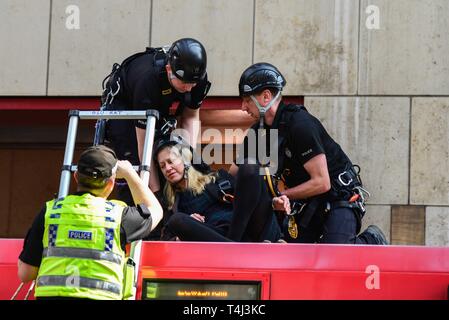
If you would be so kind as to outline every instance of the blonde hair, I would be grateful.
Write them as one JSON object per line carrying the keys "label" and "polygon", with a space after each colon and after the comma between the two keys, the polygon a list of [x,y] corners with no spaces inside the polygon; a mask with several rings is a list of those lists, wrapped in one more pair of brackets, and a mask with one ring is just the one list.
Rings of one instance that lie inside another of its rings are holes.
{"label": "blonde hair", "polygon": [[[186,190],[191,190],[194,195],[198,195],[204,192],[206,185],[212,182],[215,182],[216,177],[214,173],[204,174],[197,170],[192,166],[192,160],[193,156],[191,152],[188,147],[183,146],[179,145],[174,145],[163,148],[159,152],[165,149],[169,149],[170,153],[178,159],[182,160],[184,167],[185,172],[187,172],[187,186]],[[164,188],[164,194],[167,201],[168,208],[172,210],[174,203],[177,190],[178,191],[176,187],[167,182]]]}

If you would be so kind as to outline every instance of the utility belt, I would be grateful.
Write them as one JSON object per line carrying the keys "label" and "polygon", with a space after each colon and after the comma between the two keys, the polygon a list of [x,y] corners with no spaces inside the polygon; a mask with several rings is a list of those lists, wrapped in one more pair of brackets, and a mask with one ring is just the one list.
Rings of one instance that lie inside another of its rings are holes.
{"label": "utility belt", "polygon": [[329,202],[328,206],[329,210],[334,210],[340,208],[348,208],[353,210],[357,220],[357,234],[361,228],[361,221],[366,212],[365,204],[371,194],[367,190],[363,188],[363,184],[360,175],[360,166],[351,164],[346,167],[344,171],[337,175],[337,177],[331,181],[332,191],[331,190],[333,200]]}
{"label": "utility belt", "polygon": [[[360,176],[360,167],[357,165],[350,165],[334,179],[331,182],[332,188],[331,195],[327,194],[319,195],[303,201],[295,200],[291,200],[291,211],[287,216],[288,221],[287,228],[289,235],[293,240],[299,236],[298,225],[303,229],[307,228],[315,213],[319,212],[322,216],[320,217],[323,223],[330,211],[339,208],[349,208],[353,210],[357,220],[357,234],[360,230],[361,226],[361,221],[366,211],[365,204],[370,195],[368,191],[363,188]],[[278,188],[278,183],[284,180],[281,175],[271,175],[267,167],[265,169],[265,174],[264,178],[267,184],[268,189],[273,197],[279,197],[281,193]]]}

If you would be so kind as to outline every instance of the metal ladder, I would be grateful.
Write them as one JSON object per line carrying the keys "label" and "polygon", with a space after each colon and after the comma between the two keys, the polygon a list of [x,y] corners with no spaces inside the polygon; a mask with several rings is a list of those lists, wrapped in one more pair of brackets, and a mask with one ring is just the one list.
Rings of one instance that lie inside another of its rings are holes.
{"label": "metal ladder", "polygon": [[[69,121],[66,145],[58,194],[58,199],[62,198],[68,195],[71,178],[71,173],[77,170],[77,166],[72,164],[76,137],[79,119],[96,119],[97,123],[94,141],[94,145],[98,144],[99,140],[99,134],[103,135],[104,126],[105,120],[110,119],[130,120],[141,119],[147,119],[147,123],[141,166],[134,166],[135,171],[140,171],[140,177],[147,186],[149,182],[151,159],[155,133],[155,126],[160,114],[157,110],[133,111],[87,111],[71,110],[69,113]],[[142,241],[136,241],[131,244],[130,257],[135,263],[135,268],[133,286],[133,294],[130,300],[135,300],[136,296],[138,275],[138,270],[140,262]],[[14,300],[22,289],[24,285],[22,281],[10,300]],[[35,279],[31,283],[24,300],[27,300],[35,285]],[[100,121],[102,123],[101,130],[98,129]]]}
{"label": "metal ladder", "polygon": [[[69,121],[66,146],[61,175],[58,195],[58,199],[68,195],[72,172],[76,171],[77,166],[72,164],[78,124],[80,119],[95,119],[99,121],[109,119],[113,120],[117,119],[124,120],[147,119],[147,123],[142,158],[140,166],[134,166],[135,171],[140,171],[140,177],[145,184],[148,185],[150,176],[150,172],[151,158],[155,133],[155,126],[160,114],[157,110],[133,111],[85,111],[71,110],[69,113]],[[130,256],[135,263],[133,294],[131,300],[136,298],[137,283],[141,252],[142,240],[131,243],[131,247]],[[97,143],[98,140],[96,136],[93,143]]]}

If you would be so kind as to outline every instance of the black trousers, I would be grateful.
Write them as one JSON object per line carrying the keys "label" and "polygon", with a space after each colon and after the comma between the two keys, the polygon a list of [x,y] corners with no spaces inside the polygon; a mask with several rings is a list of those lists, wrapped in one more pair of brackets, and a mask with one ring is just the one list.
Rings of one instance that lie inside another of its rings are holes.
{"label": "black trousers", "polygon": [[240,166],[236,181],[233,216],[229,230],[225,237],[206,225],[195,220],[188,215],[179,212],[170,217],[165,228],[170,232],[172,236],[178,236],[181,240],[188,241],[209,241],[224,242],[228,241],[245,242],[259,242],[266,240],[273,242],[277,241],[281,235],[280,227],[271,207],[271,199],[264,181],[263,176],[259,175],[259,166],[255,165],[245,164]]}
{"label": "black trousers", "polygon": [[286,242],[307,243],[320,243],[343,244],[378,244],[370,235],[365,233],[357,234],[358,224],[356,213],[350,208],[341,207],[331,210],[327,213],[324,213],[322,208],[316,212],[312,218],[309,224],[305,229],[298,226],[298,231],[299,235],[296,239],[292,239],[289,235],[287,229],[287,222],[285,221],[283,227]]}
{"label": "black trousers", "polygon": [[[108,120],[106,127],[106,144],[114,150],[119,160],[128,160],[134,165],[139,165],[140,163],[138,155],[135,129],[133,121],[127,120]],[[125,201],[128,205],[133,206],[134,204],[131,193],[127,184],[125,181],[117,181],[116,190],[118,200]]]}

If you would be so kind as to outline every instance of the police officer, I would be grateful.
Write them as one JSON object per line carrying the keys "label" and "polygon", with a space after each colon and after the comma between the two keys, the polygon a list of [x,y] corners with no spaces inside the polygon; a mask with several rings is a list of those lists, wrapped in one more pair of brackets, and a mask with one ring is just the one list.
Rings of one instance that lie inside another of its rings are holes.
{"label": "police officer", "polygon": [[[176,112],[176,116],[180,116],[180,127],[189,133],[189,142],[193,145],[197,141],[199,114],[199,107],[211,87],[206,74],[207,58],[205,49],[199,41],[189,38],[183,38],[174,42],[169,49],[163,48],[148,48],[143,52],[137,53],[124,60],[121,65],[114,64],[112,73],[106,78],[102,100],[103,106],[108,110],[138,110],[155,109],[159,111],[160,117],[156,125],[156,137],[160,136],[160,131],[167,131],[174,123],[174,119],[169,116],[169,109],[175,101],[179,103]],[[117,153],[119,159],[129,160],[132,164],[138,164],[142,155],[146,124],[146,120],[139,120],[134,122],[126,120],[108,120],[106,128],[106,139]],[[161,188],[153,165],[149,187],[155,192]],[[131,205],[131,198],[126,187],[119,189],[119,198]]]}
{"label": "police officer", "polygon": [[[361,219],[365,213],[364,204],[367,193],[360,180],[359,172],[339,145],[332,139],[318,119],[309,113],[304,106],[284,104],[280,93],[287,82],[277,68],[268,63],[257,63],[247,68],[242,74],[239,83],[239,93],[242,99],[242,110],[250,114],[258,122],[251,128],[266,130],[268,136],[273,128],[278,130],[278,141],[275,147],[278,154],[277,172],[273,175],[284,182],[286,189],[281,191],[273,187],[272,193],[286,195],[292,203],[292,216],[284,220],[284,235],[287,241],[315,243],[387,244],[386,238],[377,226],[370,226],[360,235]],[[248,136],[244,139],[243,158],[251,157],[248,153]],[[239,170],[235,164],[230,167],[230,172],[234,174]],[[270,174],[267,180],[269,185],[276,184]],[[256,139],[260,140],[256,134]]]}
{"label": "police officer", "polygon": [[[21,281],[27,282],[37,278],[35,292],[36,298],[57,298],[120,299],[129,295],[133,279],[124,277],[124,271],[129,265],[125,260],[125,244],[146,237],[162,218],[162,208],[149,188],[144,184],[128,161],[118,161],[114,151],[104,146],[93,146],[84,151],[79,159],[78,170],[74,175],[78,185],[76,194],[48,201],[34,221],[25,239],[24,246],[18,260],[18,274]],[[129,208],[125,203],[107,199],[113,189],[116,177],[126,179],[134,200],[139,205]]]}

